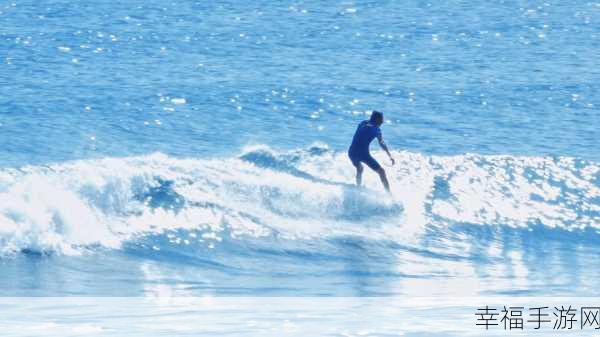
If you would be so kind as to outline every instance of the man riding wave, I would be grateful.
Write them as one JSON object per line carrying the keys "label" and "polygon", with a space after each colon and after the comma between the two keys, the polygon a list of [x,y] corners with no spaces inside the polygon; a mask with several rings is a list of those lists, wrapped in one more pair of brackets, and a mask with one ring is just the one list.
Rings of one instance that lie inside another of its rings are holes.
{"label": "man riding wave", "polygon": [[350,147],[348,153],[350,159],[357,170],[356,177],[356,185],[360,187],[362,184],[363,163],[370,167],[373,171],[377,172],[386,191],[390,192],[389,183],[385,171],[381,166],[371,155],[369,151],[369,146],[373,139],[377,138],[380,146],[387,154],[393,164],[395,163],[384,141],[380,128],[384,121],[383,114],[377,111],[373,111],[369,120],[362,121],[358,126],[355,133]]}

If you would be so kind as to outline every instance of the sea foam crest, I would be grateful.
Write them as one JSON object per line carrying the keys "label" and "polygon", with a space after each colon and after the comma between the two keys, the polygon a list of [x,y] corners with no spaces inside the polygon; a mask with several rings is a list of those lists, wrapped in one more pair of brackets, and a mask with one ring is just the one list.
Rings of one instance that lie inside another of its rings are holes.
{"label": "sea foam crest", "polygon": [[[418,153],[396,152],[397,165],[386,168],[392,187],[392,198],[383,193],[377,175],[367,170],[364,179],[368,189],[360,190],[352,186],[354,170],[344,154],[316,144],[308,149],[279,152],[264,146],[247,148],[238,157],[206,159],[177,159],[160,154],[138,157],[74,161],[50,166],[0,170],[0,252],[9,253],[23,250],[76,254],[98,247],[117,249],[124,243],[144,235],[158,234],[175,229],[204,231],[206,238],[218,239],[219,235],[228,235],[242,240],[248,236],[267,239],[274,236],[290,239],[312,239],[352,235],[371,240],[388,240],[401,241],[418,236],[427,225],[448,226],[458,223],[463,224],[522,227],[540,225],[570,230],[600,227],[600,209],[599,166],[595,163],[569,158],[555,158],[469,155],[453,156],[426,156]],[[382,153],[374,153],[383,161]]]}

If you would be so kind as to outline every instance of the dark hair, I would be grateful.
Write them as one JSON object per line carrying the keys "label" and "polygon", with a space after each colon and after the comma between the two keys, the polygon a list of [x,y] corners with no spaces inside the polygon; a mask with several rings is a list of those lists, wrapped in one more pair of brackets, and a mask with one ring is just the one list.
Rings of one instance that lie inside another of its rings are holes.
{"label": "dark hair", "polygon": [[383,122],[383,113],[374,110],[371,115],[370,118],[370,122],[375,123],[379,122],[379,123]]}

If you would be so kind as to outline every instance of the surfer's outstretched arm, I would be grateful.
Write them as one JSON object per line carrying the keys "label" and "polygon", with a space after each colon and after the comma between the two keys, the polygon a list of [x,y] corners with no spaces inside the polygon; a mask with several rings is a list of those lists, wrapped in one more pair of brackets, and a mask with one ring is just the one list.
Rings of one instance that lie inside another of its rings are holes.
{"label": "surfer's outstretched arm", "polygon": [[[381,167],[376,171],[379,175],[381,181],[384,187],[388,193],[391,193],[388,179],[387,178],[385,170]],[[391,155],[388,148],[383,139],[383,137],[380,133],[377,137],[380,146],[387,154],[391,161],[393,166],[395,163],[395,161]]]}
{"label": "surfer's outstretched arm", "polygon": [[393,166],[395,163],[395,161],[390,152],[381,134],[379,134],[377,138],[380,146],[387,154],[391,161]]}

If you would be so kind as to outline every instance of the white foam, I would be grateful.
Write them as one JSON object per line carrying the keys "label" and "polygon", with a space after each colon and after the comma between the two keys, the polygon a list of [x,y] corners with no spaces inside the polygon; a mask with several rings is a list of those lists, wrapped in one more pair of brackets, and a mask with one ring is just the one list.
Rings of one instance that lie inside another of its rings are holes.
{"label": "white foam", "polygon": [[172,98],[171,101],[173,104],[180,105],[186,104],[186,102],[187,102],[185,98]]}
{"label": "white foam", "polygon": [[[356,235],[370,238],[403,241],[417,239],[427,225],[461,223],[523,227],[537,224],[568,229],[600,227],[598,198],[600,191],[595,182],[600,169],[595,163],[577,163],[572,159],[468,155],[448,157],[433,157],[407,152],[395,152],[397,166],[386,168],[395,198],[390,199],[382,190],[376,174],[368,170],[363,177],[369,191],[361,192],[351,187],[354,171],[345,154],[332,151],[325,146],[315,145],[309,149],[280,153],[263,146],[245,148],[243,157],[206,160],[176,159],[160,154],[141,157],[75,161],[47,167],[26,167],[19,170],[0,170],[0,252],[12,252],[25,249],[76,254],[95,244],[113,249],[142,234],[159,233],[175,228],[207,230],[206,238],[224,235],[262,237],[274,235],[294,239],[325,238],[329,236]],[[150,192],[163,187],[185,201],[180,205],[152,205],[160,196]],[[381,153],[375,153],[375,157],[383,158]],[[160,186],[168,181],[169,187]]]}

